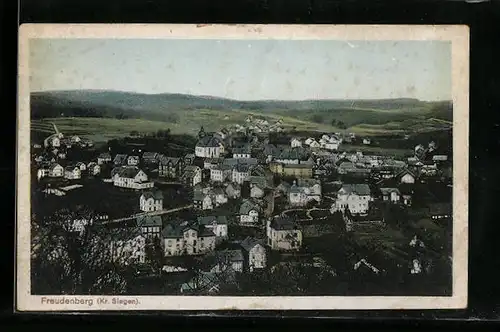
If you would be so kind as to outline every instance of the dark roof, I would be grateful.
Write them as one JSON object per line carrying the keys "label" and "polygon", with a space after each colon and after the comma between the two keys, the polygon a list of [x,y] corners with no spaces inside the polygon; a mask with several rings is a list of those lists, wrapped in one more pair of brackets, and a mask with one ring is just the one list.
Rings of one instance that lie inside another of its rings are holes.
{"label": "dark roof", "polygon": [[113,161],[116,163],[122,163],[127,159],[127,155],[125,154],[117,154],[114,159]]}
{"label": "dark roof", "polygon": [[275,145],[271,144],[265,144],[264,147],[263,151],[266,156],[270,155],[277,156],[281,153],[280,149],[278,149]]}
{"label": "dark roof", "polygon": [[196,146],[203,147],[218,147],[221,145],[221,141],[217,138],[213,136],[206,136],[202,138],[197,142]]}
{"label": "dark roof", "polygon": [[233,154],[250,154],[251,150],[250,146],[248,145],[244,145],[246,146],[237,147],[233,148],[232,151]]}
{"label": "dark roof", "polygon": [[227,218],[226,216],[199,216],[197,219],[198,223],[201,225],[210,225],[215,221],[216,223],[221,225],[226,224],[228,223]]}
{"label": "dark roof", "polygon": [[103,159],[111,159],[111,155],[108,153],[102,153],[100,154],[99,154],[98,158]]}
{"label": "dark roof", "polygon": [[62,167],[62,166],[56,163],[52,163],[49,168],[49,170],[52,170],[56,167]]}
{"label": "dark roof", "polygon": [[260,208],[256,203],[252,201],[247,199],[248,200],[244,200],[240,206],[240,214],[245,215],[246,215],[252,210],[260,211]]}
{"label": "dark roof", "polygon": [[282,151],[279,156],[278,159],[287,160],[296,160],[294,159],[302,160],[306,160],[309,158],[309,154],[305,148],[301,147],[296,147],[292,148],[287,148]]}
{"label": "dark roof", "polygon": [[262,239],[258,239],[251,237],[246,237],[240,244],[243,249],[248,252],[255,246],[258,244],[263,245],[264,245],[264,241]]}
{"label": "dark roof", "polygon": [[370,195],[370,187],[366,184],[343,184],[341,190],[343,189],[347,194],[368,195]]}
{"label": "dark roof", "polygon": [[112,170],[112,175],[117,174],[118,174],[119,177],[126,178],[133,178],[141,171],[138,167],[134,166],[122,166],[124,167],[119,167],[117,171],[115,173],[115,170],[116,168]]}
{"label": "dark roof", "polygon": [[161,216],[151,216],[147,215],[145,216],[141,216],[136,219],[138,228],[139,227],[144,227],[157,226],[161,227],[162,225],[162,221]]}
{"label": "dark roof", "polygon": [[291,230],[298,229],[298,225],[286,217],[279,216],[272,219],[271,224],[270,223],[271,228],[278,230]]}
{"label": "dark roof", "polygon": [[392,193],[393,192],[397,192],[395,193],[400,194],[400,192],[398,188],[380,188],[380,190],[383,196],[384,195],[388,195]]}
{"label": "dark roof", "polygon": [[163,195],[162,191],[157,189],[152,189],[154,190],[149,190],[142,193],[145,199],[153,198],[155,200],[161,200],[163,199]]}
{"label": "dark roof", "polygon": [[195,223],[189,222],[178,222],[175,224],[169,224],[165,226],[161,233],[163,238],[181,238],[186,230],[192,229],[198,232],[198,237],[211,237],[216,235],[211,230],[207,228],[202,225],[199,225]]}
{"label": "dark roof", "polygon": [[181,159],[182,158],[171,157],[167,157],[163,155],[162,154],[159,158],[159,163],[163,165],[169,164],[170,163],[174,165],[177,165]]}

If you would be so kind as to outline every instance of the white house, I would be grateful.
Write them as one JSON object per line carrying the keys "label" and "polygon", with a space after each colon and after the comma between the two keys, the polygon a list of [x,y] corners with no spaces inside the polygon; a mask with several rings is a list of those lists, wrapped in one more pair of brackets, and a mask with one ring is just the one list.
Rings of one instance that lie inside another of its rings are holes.
{"label": "white house", "polygon": [[416,177],[412,172],[407,169],[405,169],[395,176],[398,178],[398,179],[400,183],[410,184],[414,184],[415,182]]}
{"label": "white house", "polygon": [[225,239],[227,239],[228,235],[228,222],[226,216],[199,216],[197,219],[199,225],[201,225],[210,230],[214,233],[218,241]]}
{"label": "white house", "polygon": [[297,147],[302,147],[302,141],[300,139],[296,138],[292,138],[290,143],[292,148]]}
{"label": "white house", "polygon": [[101,168],[99,164],[94,162],[90,162],[87,166],[87,170],[89,175],[96,176],[94,175],[99,175],[101,171]]}
{"label": "white house", "polygon": [[48,176],[51,177],[63,177],[64,175],[64,168],[60,165],[56,163],[52,163],[49,167],[49,171]]}
{"label": "white house", "polygon": [[268,244],[272,250],[285,251],[296,251],[300,249],[302,245],[302,232],[297,225],[287,218],[281,217],[276,217],[271,220],[270,218],[267,222],[266,232],[267,236]]}
{"label": "white house", "polygon": [[225,182],[231,175],[231,169],[229,166],[225,165],[219,165],[215,167],[210,169],[210,180],[213,182]]}
{"label": "white house", "polygon": [[263,197],[265,193],[264,189],[266,188],[260,184],[252,183],[250,185],[250,197],[255,198],[261,198]]}
{"label": "white house", "polygon": [[154,211],[158,211],[163,209],[163,195],[161,191],[159,190],[149,190],[147,191],[142,193],[139,199],[140,210],[145,212]]}
{"label": "white house", "polygon": [[193,202],[196,208],[203,210],[211,210],[214,208],[215,204],[215,198],[214,198],[208,193],[198,192],[194,192]]}
{"label": "white house", "polygon": [[337,197],[334,204],[332,206],[332,212],[337,211],[344,211],[349,210],[351,214],[356,214],[363,215],[367,214],[369,208],[369,204],[372,198],[369,186],[366,184],[344,184],[341,188],[337,193]]}
{"label": "white house", "polygon": [[240,244],[244,250],[244,255],[246,263],[246,266],[249,272],[253,272],[254,270],[266,268],[267,264],[267,253],[263,241],[249,237],[246,237]]}
{"label": "white house", "polygon": [[68,166],[63,170],[65,170],[64,177],[71,180],[81,179],[81,171],[79,167],[75,166]]}
{"label": "white house", "polygon": [[160,238],[162,229],[162,221],[161,216],[156,216],[144,215],[146,216],[141,216],[136,219],[137,226],[141,229],[142,233],[146,238],[146,239],[150,240],[154,238]]}
{"label": "white house", "polygon": [[203,158],[219,158],[223,154],[225,150],[223,145],[221,141],[217,138],[213,136],[205,136],[200,139],[197,143],[195,147],[195,156]]}
{"label": "white house", "polygon": [[127,165],[130,166],[137,166],[139,164],[140,160],[139,156],[136,156],[132,155],[127,157]]}
{"label": "white house", "polygon": [[183,180],[188,186],[193,187],[202,181],[202,171],[200,167],[193,165],[189,165],[185,167],[182,177]]}
{"label": "white house", "polygon": [[299,179],[299,182],[295,181],[288,191],[288,197],[290,205],[295,206],[304,206],[313,201],[319,203],[321,200],[321,184],[319,180],[313,179]]}
{"label": "white house", "polygon": [[86,164],[82,162],[78,162],[76,165],[76,167],[78,167],[82,172],[87,170],[87,166]]}
{"label": "white house", "polygon": [[398,189],[396,188],[380,188],[380,193],[381,191],[383,201],[387,201],[393,203],[397,203],[400,201],[401,197],[401,195]]}
{"label": "white house", "polygon": [[240,218],[240,222],[242,225],[255,224],[259,221],[259,216],[260,208],[257,204],[250,200],[244,200],[240,206],[239,214]]}
{"label": "white house", "polygon": [[368,138],[364,138],[363,140],[363,144],[366,145],[370,145],[371,144],[371,140]]}
{"label": "white house", "polygon": [[232,182],[239,184],[243,184],[244,181],[248,180],[250,173],[250,168],[248,165],[244,164],[238,164],[232,169],[232,173],[231,176]]}
{"label": "white house", "polygon": [[165,257],[189,255],[200,255],[214,250],[216,242],[216,235],[209,229],[197,224],[184,221],[179,223],[167,225],[162,232],[162,245]]}
{"label": "white house", "polygon": [[117,187],[127,188],[139,190],[144,189],[152,188],[155,183],[148,181],[148,176],[142,170],[135,166],[122,166],[112,170],[112,176],[113,184]]}
{"label": "white house", "polygon": [[112,160],[111,155],[108,153],[102,153],[98,156],[97,161],[97,163],[100,165],[111,162]]}

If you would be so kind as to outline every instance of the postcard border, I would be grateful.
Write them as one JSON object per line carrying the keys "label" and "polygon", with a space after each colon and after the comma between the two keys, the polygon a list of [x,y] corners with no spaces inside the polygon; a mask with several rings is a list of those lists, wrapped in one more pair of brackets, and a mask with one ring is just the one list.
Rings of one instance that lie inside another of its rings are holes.
{"label": "postcard border", "polygon": [[[467,307],[468,269],[468,204],[469,168],[469,28],[462,25],[441,25],[437,26],[421,25],[234,25],[212,24],[197,25],[172,24],[22,24],[19,31],[18,123],[17,144],[16,250],[16,310],[22,311],[179,310],[324,310],[443,309],[462,309]],[[352,41],[357,40],[449,40],[452,44],[452,89],[454,107],[453,128],[453,295],[449,297],[389,296],[346,296],[296,297],[289,296],[271,297],[127,296],[39,296],[30,294],[30,158],[29,40],[36,38],[110,38],[213,39],[323,39]],[[42,304],[43,298],[94,300],[92,304]],[[113,303],[113,299],[128,301],[128,305]]]}

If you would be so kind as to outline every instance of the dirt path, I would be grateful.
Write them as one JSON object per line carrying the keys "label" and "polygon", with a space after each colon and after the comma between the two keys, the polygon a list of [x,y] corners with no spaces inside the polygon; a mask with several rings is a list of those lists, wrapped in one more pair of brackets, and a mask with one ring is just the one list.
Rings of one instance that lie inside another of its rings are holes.
{"label": "dirt path", "polygon": [[299,219],[296,221],[305,221],[322,220],[326,219],[328,216],[321,217],[317,218],[312,217],[311,214],[312,211],[328,211],[331,209],[322,209],[314,207],[315,208],[307,209],[299,209],[301,208],[290,209],[286,210],[281,213],[282,215],[286,215],[286,213],[296,211],[305,211],[306,213],[307,218],[305,219]]}

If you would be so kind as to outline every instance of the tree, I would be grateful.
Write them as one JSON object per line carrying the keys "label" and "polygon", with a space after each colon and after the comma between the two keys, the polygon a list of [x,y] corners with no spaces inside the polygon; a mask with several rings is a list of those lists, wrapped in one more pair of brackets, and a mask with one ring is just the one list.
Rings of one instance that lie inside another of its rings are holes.
{"label": "tree", "polygon": [[[47,294],[121,294],[125,292],[127,284],[123,272],[123,267],[113,262],[106,238],[110,231],[92,221],[97,219],[95,213],[86,207],[80,206],[73,209],[65,208],[57,211],[52,215],[42,220],[32,220],[32,292]],[[75,220],[84,221],[79,225],[86,224],[81,230],[75,229]]]}

